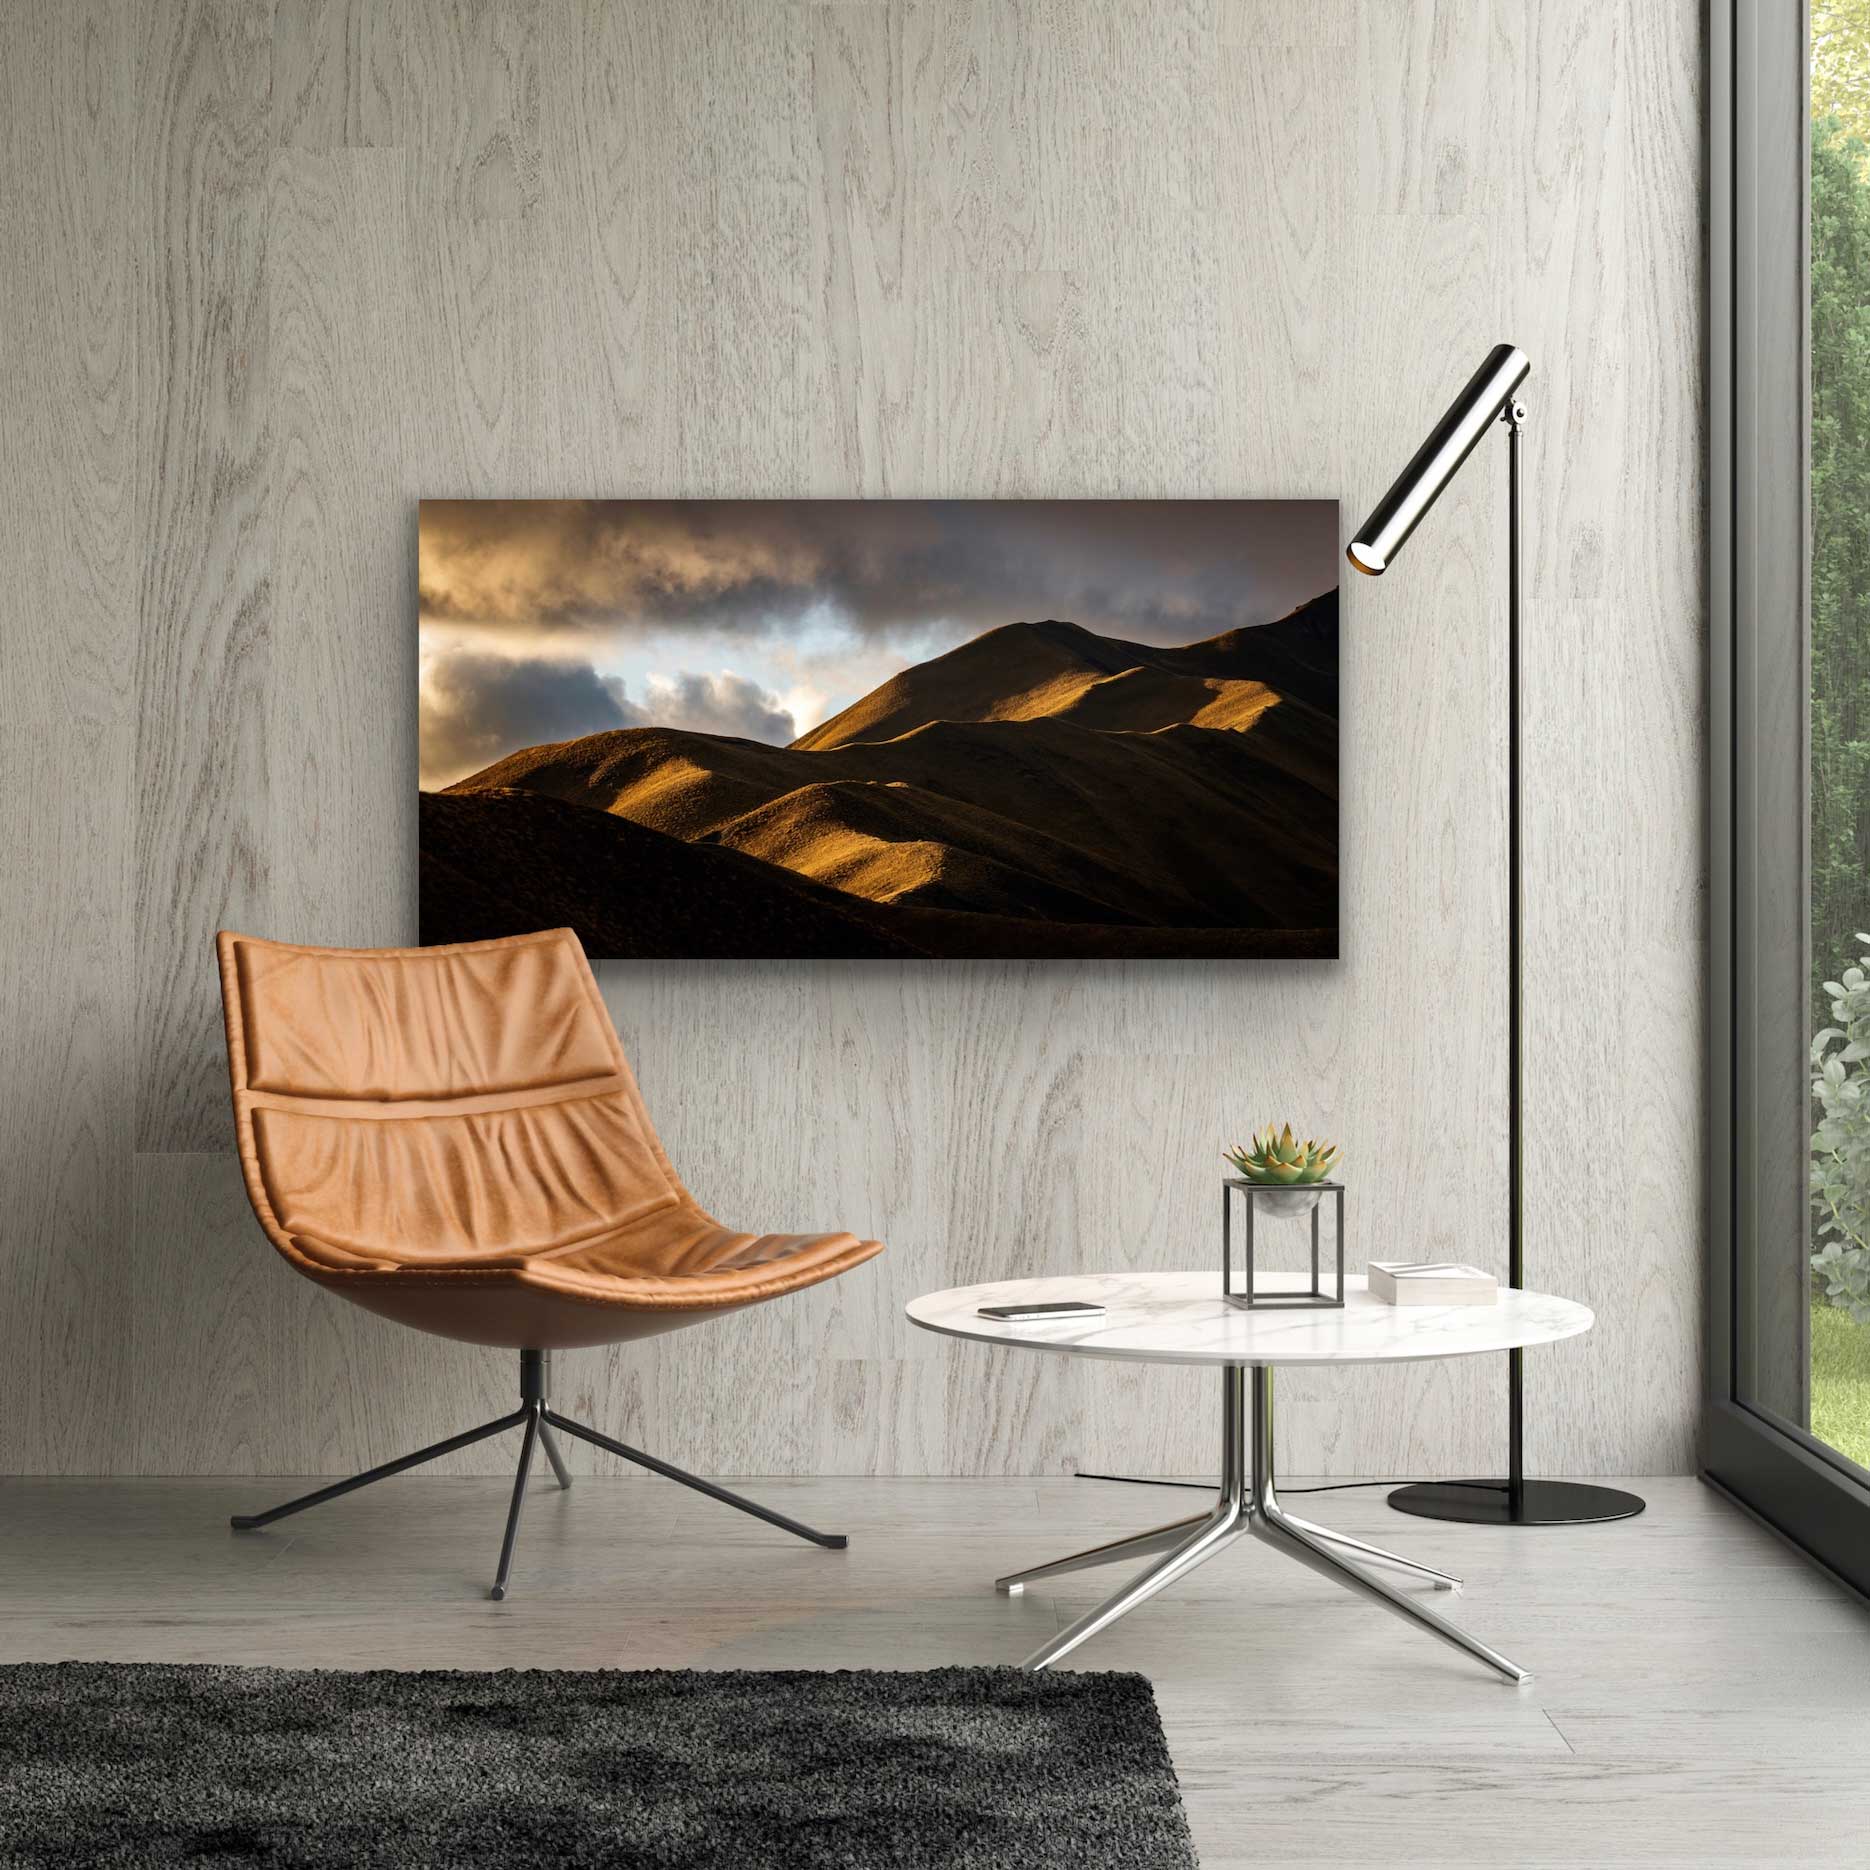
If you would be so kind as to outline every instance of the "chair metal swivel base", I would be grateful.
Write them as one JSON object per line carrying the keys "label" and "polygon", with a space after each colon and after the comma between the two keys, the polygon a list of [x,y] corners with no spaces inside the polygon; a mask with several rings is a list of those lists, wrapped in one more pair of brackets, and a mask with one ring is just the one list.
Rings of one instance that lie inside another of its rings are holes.
{"label": "chair metal swivel base", "polygon": [[1219,1495],[1211,1511],[997,1579],[1001,1593],[1020,1592],[1028,1585],[1123,1559],[1160,1554],[1155,1563],[1030,1655],[1021,1666],[1036,1673],[1056,1663],[1092,1637],[1244,1536],[1255,1538],[1471,1656],[1511,1682],[1528,1682],[1530,1674],[1479,1640],[1366,1572],[1364,1564],[1389,1566],[1445,1590],[1459,1590],[1460,1580],[1420,1563],[1315,1524],[1285,1510],[1277,1499],[1273,1455],[1272,1368],[1231,1364],[1223,1369],[1222,1459]]}
{"label": "chair metal swivel base", "polygon": [[531,1349],[520,1353],[520,1406],[512,1413],[258,1514],[231,1516],[231,1526],[238,1531],[254,1530],[415,1467],[512,1428],[523,1429],[522,1445],[491,1598],[502,1601],[506,1596],[520,1518],[537,1449],[542,1446],[562,1490],[572,1485],[552,1430],[573,1436],[827,1549],[845,1549],[846,1535],[823,1533],[561,1415],[547,1405],[548,1353]]}

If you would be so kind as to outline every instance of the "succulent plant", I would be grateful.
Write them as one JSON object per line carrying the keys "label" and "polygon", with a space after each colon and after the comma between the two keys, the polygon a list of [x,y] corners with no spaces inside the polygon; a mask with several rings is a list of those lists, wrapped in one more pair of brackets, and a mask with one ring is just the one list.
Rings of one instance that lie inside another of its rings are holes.
{"label": "succulent plant", "polygon": [[1242,1176],[1253,1182],[1269,1185],[1304,1186],[1325,1180],[1342,1156],[1336,1145],[1311,1141],[1296,1142],[1289,1124],[1276,1136],[1271,1124],[1255,1135],[1250,1146],[1239,1146],[1223,1154]]}

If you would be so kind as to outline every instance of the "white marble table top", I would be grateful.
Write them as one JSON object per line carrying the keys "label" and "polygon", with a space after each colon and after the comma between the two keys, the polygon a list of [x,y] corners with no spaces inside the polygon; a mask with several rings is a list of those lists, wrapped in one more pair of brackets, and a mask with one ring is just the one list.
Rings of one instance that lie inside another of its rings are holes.
{"label": "white marble table top", "polygon": [[[1369,1294],[1364,1277],[1347,1275],[1344,1309],[1249,1310],[1223,1297],[1219,1269],[1202,1272],[1095,1274],[1009,1280],[926,1293],[905,1306],[909,1319],[921,1328],[955,1337],[1097,1357],[1181,1364],[1259,1364],[1384,1363],[1486,1353],[1562,1340],[1588,1331],[1595,1319],[1589,1307],[1567,1299],[1503,1286],[1495,1304],[1475,1306],[1393,1306]],[[1102,1317],[1048,1323],[999,1321],[978,1316],[982,1305],[1080,1299],[1105,1305]],[[1301,1277],[1266,1280],[1262,1289],[1304,1289]]]}

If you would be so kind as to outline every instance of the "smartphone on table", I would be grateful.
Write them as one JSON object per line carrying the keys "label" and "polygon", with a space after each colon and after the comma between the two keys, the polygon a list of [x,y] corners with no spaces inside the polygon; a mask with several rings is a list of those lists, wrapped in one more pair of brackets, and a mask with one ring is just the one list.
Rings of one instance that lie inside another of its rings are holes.
{"label": "smartphone on table", "polygon": [[1026,1302],[980,1307],[978,1315],[1004,1322],[1054,1321],[1103,1315],[1105,1309],[1102,1305],[1081,1301]]}

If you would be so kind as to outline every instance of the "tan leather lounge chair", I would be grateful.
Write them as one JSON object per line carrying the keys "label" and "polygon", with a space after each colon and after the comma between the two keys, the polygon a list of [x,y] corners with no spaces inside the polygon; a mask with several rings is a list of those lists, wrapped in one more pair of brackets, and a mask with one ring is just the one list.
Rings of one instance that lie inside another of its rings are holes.
{"label": "tan leather lounge chair", "polygon": [[844,1536],[820,1533],[560,1415],[548,1403],[548,1353],[664,1333],[822,1282],[877,1255],[882,1244],[845,1233],[752,1235],[717,1224],[682,1185],[660,1145],[576,935],[563,928],[515,938],[409,950],[310,949],[224,933],[217,937],[238,1144],[250,1201],[270,1241],[300,1273],[365,1308],[425,1332],[520,1352],[520,1407],[501,1418],[233,1524],[254,1529],[513,1427],[524,1437],[492,1597],[504,1598],[529,1471],[541,1443],[563,1488],[571,1484],[551,1431],[578,1437],[825,1547],[844,1547]]}

